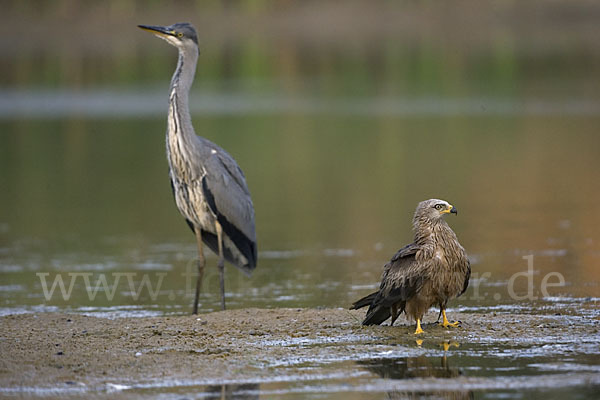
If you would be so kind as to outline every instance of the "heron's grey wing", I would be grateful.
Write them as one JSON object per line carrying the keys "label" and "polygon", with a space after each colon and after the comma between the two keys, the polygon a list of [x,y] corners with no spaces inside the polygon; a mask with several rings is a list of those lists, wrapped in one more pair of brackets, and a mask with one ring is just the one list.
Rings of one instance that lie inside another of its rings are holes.
{"label": "heron's grey wing", "polygon": [[243,173],[232,157],[220,148],[213,148],[204,161],[204,175],[202,179],[202,189],[211,210],[216,216],[225,233],[248,260],[248,268],[253,269],[256,263],[257,254],[254,212],[253,205]]}

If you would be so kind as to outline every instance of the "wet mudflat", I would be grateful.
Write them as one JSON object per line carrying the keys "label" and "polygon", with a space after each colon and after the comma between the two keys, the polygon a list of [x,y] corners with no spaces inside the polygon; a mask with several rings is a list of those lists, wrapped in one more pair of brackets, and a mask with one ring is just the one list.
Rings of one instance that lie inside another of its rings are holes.
{"label": "wet mudflat", "polygon": [[434,323],[438,313],[431,312],[426,316],[425,333],[417,338],[412,334],[414,328],[404,321],[398,326],[361,327],[363,312],[340,309],[244,309],[189,316],[175,316],[107,319],[78,314],[38,313],[5,316],[0,319],[0,396],[32,397],[171,398],[402,398],[497,398],[504,395],[550,398],[568,394],[570,398],[591,398],[600,388],[600,322],[597,298],[572,301],[548,301],[526,307],[484,308],[468,312],[452,309],[451,317],[462,321],[461,328],[445,329]]}

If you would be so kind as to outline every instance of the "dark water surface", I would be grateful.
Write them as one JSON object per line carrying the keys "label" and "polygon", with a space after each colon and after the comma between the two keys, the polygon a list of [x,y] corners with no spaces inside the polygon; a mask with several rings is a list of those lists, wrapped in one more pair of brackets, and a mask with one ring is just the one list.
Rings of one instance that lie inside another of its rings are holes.
{"label": "dark water surface", "polygon": [[[456,310],[479,312],[571,313],[597,322],[600,293],[600,137],[599,54],[597,48],[561,47],[556,41],[534,53],[520,47],[516,37],[502,45],[454,53],[437,42],[394,45],[394,38],[369,48],[297,45],[274,50],[249,38],[243,46],[208,47],[191,100],[195,131],[219,144],[234,156],[246,174],[255,206],[259,253],[259,266],[249,280],[232,266],[226,266],[227,307],[343,307],[377,287],[383,263],[400,247],[412,240],[411,219],[417,202],[432,197],[449,200],[460,212],[447,218],[472,259],[472,285],[464,296],[450,304]],[[58,54],[11,54],[0,62],[3,86],[0,95],[0,314],[58,311],[111,317],[185,314],[191,310],[196,250],[193,236],[178,213],[170,192],[164,146],[167,83],[175,63],[173,50],[149,37],[146,47],[120,64],[118,54]],[[400,349],[390,357],[307,362],[306,370],[319,370],[308,386],[292,377],[254,389],[251,382],[226,382],[203,393],[232,391],[248,397],[346,398],[344,379],[364,398],[411,398],[415,391],[427,398],[472,398],[477,382],[467,391],[457,388],[456,395],[441,394],[438,380],[461,374],[493,380],[479,387],[491,390],[484,398],[591,398],[598,393],[598,340],[583,349],[571,343],[563,353],[522,353],[510,343],[491,348],[465,344],[455,351]],[[209,256],[200,306],[203,313],[219,309],[216,257]],[[409,386],[414,378],[427,379],[419,389]]]}

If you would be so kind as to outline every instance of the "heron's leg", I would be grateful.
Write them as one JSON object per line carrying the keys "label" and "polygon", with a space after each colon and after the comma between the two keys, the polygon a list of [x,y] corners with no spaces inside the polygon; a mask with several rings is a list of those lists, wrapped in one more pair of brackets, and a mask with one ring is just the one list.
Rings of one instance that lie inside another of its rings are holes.
{"label": "heron's leg", "polygon": [[443,319],[442,326],[446,328],[447,327],[458,327],[460,323],[460,321],[456,321],[452,323],[449,322],[446,315],[445,309],[442,309],[442,313]]}
{"label": "heron's leg", "polygon": [[398,309],[396,304],[395,304],[391,306],[391,321],[390,326],[393,326],[394,323],[398,317]]}
{"label": "heron's leg", "polygon": [[195,228],[195,232],[196,236],[198,251],[198,260],[197,262],[198,274],[195,295],[193,306],[193,314],[198,314],[198,308],[199,296],[202,283],[205,263],[205,260],[203,250],[203,246],[201,232],[200,228]]}
{"label": "heron's leg", "polygon": [[219,253],[218,266],[220,274],[221,303],[222,310],[225,310],[225,293],[224,270],[224,263],[223,244],[222,229],[221,225],[217,222],[215,222],[216,232],[217,230],[218,244],[218,251]]}
{"label": "heron's leg", "polygon": [[416,329],[414,333],[415,335],[424,333],[423,328],[422,330],[420,320],[421,319],[417,318],[416,323]]}

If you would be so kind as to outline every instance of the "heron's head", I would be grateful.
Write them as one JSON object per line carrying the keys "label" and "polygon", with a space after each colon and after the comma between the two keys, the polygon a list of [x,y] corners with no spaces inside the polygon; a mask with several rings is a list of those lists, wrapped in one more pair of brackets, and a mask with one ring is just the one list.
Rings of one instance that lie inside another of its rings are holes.
{"label": "heron's head", "polygon": [[451,213],[457,214],[457,209],[446,201],[437,199],[430,199],[420,202],[418,205],[415,214],[415,219],[434,221],[441,219],[445,215]]}
{"label": "heron's head", "polygon": [[138,25],[138,27],[152,33],[156,36],[167,41],[167,42],[176,47],[182,49],[191,46],[198,46],[197,34],[195,29],[190,23],[176,23],[172,25],[164,27],[160,26]]}

